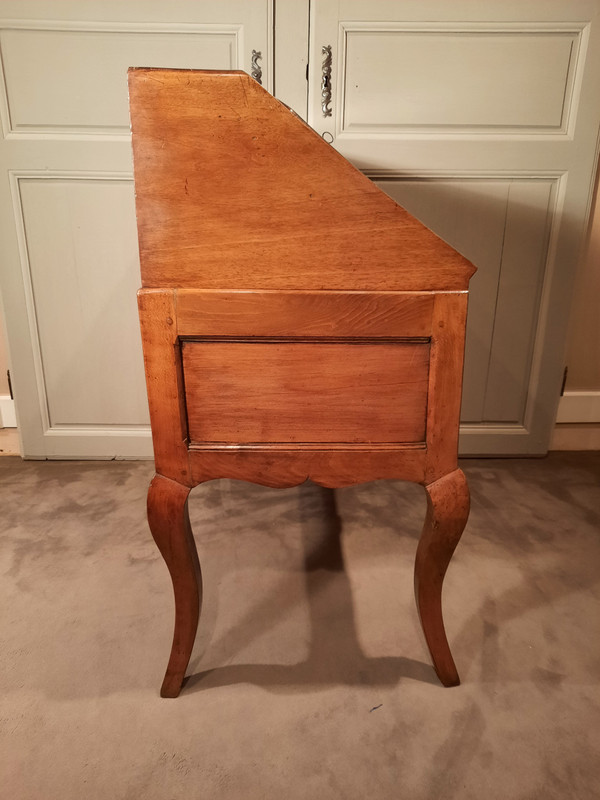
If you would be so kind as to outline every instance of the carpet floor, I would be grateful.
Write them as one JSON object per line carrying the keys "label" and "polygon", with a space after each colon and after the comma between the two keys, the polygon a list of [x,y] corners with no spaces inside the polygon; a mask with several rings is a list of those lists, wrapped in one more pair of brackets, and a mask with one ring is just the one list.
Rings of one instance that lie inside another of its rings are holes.
{"label": "carpet floor", "polygon": [[412,563],[425,511],[425,494],[419,486],[384,481],[331,492],[309,484],[285,491],[227,481],[212,482],[193,490],[189,507],[205,580],[204,608],[187,682],[178,700],[158,697],[172,634],[172,596],[167,570],[150,536],[145,519],[145,494],[153,470],[151,462],[27,462],[8,457],[0,459],[1,534],[0,775],[3,797],[20,800],[316,799],[592,800],[600,796],[600,453],[554,453],[542,460],[464,460],[472,495],[472,514],[445,581],[444,604],[448,635],[463,685],[446,690],[437,682],[421,635],[412,594]]}

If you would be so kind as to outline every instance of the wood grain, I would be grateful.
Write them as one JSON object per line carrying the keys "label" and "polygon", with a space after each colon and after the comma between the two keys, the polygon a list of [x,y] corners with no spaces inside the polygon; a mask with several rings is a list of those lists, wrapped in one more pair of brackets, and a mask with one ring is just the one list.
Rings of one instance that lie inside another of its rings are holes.
{"label": "wood grain", "polygon": [[181,289],[176,291],[177,324],[179,336],[293,336],[430,337],[434,298],[434,293],[387,293],[290,291],[204,291]]}
{"label": "wood grain", "polygon": [[415,596],[423,630],[436,672],[444,686],[458,685],[460,681],[447,639],[442,614],[442,589],[445,573],[467,522],[470,504],[468,486],[463,472],[459,469],[426,486],[428,505],[426,518],[417,550],[414,575],[415,583]]}
{"label": "wood grain", "polygon": [[341,449],[323,449],[314,450],[298,447],[285,449],[265,447],[219,449],[190,449],[190,458],[193,480],[198,483],[216,478],[230,478],[248,481],[275,488],[284,488],[298,485],[308,480],[328,488],[340,488],[375,480],[394,479],[424,483],[426,450],[418,447],[367,449],[356,447]]}
{"label": "wood grain", "polygon": [[428,453],[427,482],[431,483],[439,478],[456,470],[458,466],[458,444],[466,322],[468,294],[464,293],[436,293],[432,329],[427,418],[427,441]]}
{"label": "wood grain", "polygon": [[381,478],[411,480],[427,486],[428,511],[415,562],[415,590],[421,621],[436,670],[445,686],[459,682],[442,621],[441,596],[443,577],[468,516],[468,488],[456,465],[468,282],[474,267],[385,195],[288,110],[245,74],[142,69],[129,72],[140,256],[144,288],[138,296],[157,475],[148,494],[148,515],[152,532],[171,572],[176,600],[175,637],[162,693],[169,697],[179,692],[194,641],[200,593],[199,565],[185,506],[190,487],[215,478],[235,478],[274,487],[294,486],[309,479],[332,489]]}
{"label": "wood grain", "polygon": [[202,598],[202,581],[199,560],[190,524],[187,505],[190,488],[157,474],[150,485],[147,502],[148,520],[153,537],[167,565],[172,579],[175,603],[175,622],[172,648],[161,692],[162,697],[176,697],[180,691],[195,639]]}
{"label": "wood grain", "polygon": [[217,341],[185,342],[182,350],[189,437],[191,442],[249,443],[254,442],[373,443],[424,442],[429,356],[429,343],[382,344],[370,339],[368,343],[244,342]]}
{"label": "wood grain", "polygon": [[475,269],[467,260],[389,198],[295,115],[243,72],[220,73],[184,70],[134,69],[128,72],[142,281],[145,287],[185,287],[229,289],[427,290],[464,289]]}
{"label": "wood grain", "polygon": [[188,485],[190,480],[187,446],[187,436],[180,353],[176,332],[174,294],[172,290],[139,290],[138,295],[138,304],[153,443],[156,470],[159,474]]}

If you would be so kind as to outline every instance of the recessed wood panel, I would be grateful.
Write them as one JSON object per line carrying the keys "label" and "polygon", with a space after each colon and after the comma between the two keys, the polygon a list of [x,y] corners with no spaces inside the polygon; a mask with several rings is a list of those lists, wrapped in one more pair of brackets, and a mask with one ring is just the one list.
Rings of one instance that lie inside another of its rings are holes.
{"label": "recessed wood panel", "polygon": [[0,32],[0,43],[9,116],[9,130],[15,133],[128,135],[129,121],[125,77],[131,64],[150,64],[158,66],[189,67],[201,65],[206,68],[231,69],[238,65],[238,26],[188,26],[178,31],[147,29],[142,25],[122,25],[121,30],[73,29],[69,30],[37,29],[6,29]]}
{"label": "recessed wood panel", "polygon": [[344,61],[345,73],[342,77],[344,88],[343,130],[385,132],[395,129],[472,129],[483,131],[531,130],[564,131],[571,100],[575,59],[573,55],[578,45],[578,33],[573,31],[487,30],[384,30],[346,30]]}
{"label": "recessed wood panel", "polygon": [[293,341],[219,341],[184,341],[182,352],[189,439],[191,443],[218,442],[237,444],[265,442],[296,443],[405,443],[422,442],[425,438],[429,352],[429,342],[394,342],[358,341],[341,343]]}

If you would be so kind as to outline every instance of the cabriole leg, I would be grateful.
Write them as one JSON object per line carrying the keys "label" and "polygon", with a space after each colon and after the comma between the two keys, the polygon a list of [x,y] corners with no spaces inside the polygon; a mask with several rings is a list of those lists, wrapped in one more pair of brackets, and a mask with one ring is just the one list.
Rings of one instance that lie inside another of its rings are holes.
{"label": "cabriole leg", "polygon": [[465,476],[461,470],[457,470],[426,486],[428,502],[427,515],[417,550],[415,566],[415,595],[422,627],[437,675],[444,686],[455,686],[461,682],[448,644],[443,622],[441,598],[443,580],[453,553],[459,541],[466,524],[469,512],[469,492]]}
{"label": "cabriole leg", "polygon": [[149,525],[154,539],[168,567],[173,585],[175,601],[175,624],[172,648],[167,669],[160,693],[162,697],[178,697],[195,640],[201,604],[202,584],[199,560],[190,524],[187,505],[190,488],[157,474],[150,484],[147,507]]}

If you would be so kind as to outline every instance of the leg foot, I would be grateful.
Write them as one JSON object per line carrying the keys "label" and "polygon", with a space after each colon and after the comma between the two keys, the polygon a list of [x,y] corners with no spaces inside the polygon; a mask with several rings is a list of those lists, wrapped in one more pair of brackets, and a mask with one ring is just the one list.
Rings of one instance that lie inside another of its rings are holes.
{"label": "leg foot", "polygon": [[441,598],[443,580],[449,563],[466,524],[469,512],[469,493],[466,479],[462,471],[458,469],[425,487],[427,492],[428,504],[426,519],[417,550],[415,566],[415,596],[423,630],[436,672],[444,686],[458,685],[460,681],[451,653],[443,624]]}
{"label": "leg foot", "polygon": [[157,474],[151,483],[148,494],[148,521],[154,539],[168,567],[173,585],[175,600],[175,624],[172,648],[165,677],[160,692],[162,697],[178,697],[195,640],[201,604],[202,584],[199,562],[188,515],[187,502],[190,488]]}

